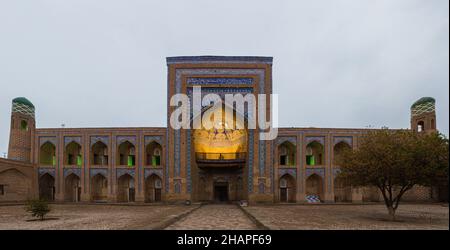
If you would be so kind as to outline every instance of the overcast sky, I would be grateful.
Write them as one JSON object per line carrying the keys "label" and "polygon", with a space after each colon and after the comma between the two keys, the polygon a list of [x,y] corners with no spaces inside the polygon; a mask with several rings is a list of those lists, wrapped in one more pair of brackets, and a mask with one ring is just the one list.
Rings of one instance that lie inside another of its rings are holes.
{"label": "overcast sky", "polygon": [[316,1],[210,0],[148,1],[78,0],[28,1],[0,0],[0,153],[6,152],[9,136],[11,101],[14,97],[25,96],[36,105],[37,127],[60,127],[63,122],[68,127],[166,126],[166,96],[167,72],[165,57],[201,55],[273,56],[273,92],[279,94],[279,126],[364,128],[369,125],[375,127],[408,128],[410,120],[410,105],[421,96],[433,96],[437,102],[437,127],[448,136],[449,118],[449,0],[392,0]]}

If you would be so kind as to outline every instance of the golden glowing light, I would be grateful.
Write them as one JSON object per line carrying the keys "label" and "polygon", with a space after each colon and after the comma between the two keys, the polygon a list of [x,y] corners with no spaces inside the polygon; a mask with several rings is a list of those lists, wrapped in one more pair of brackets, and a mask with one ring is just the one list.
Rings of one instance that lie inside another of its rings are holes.
{"label": "golden glowing light", "polygon": [[[203,124],[207,127],[211,127],[211,129],[205,129],[205,126],[200,129],[195,130],[193,134],[194,138],[194,147],[196,153],[203,153],[206,159],[215,159],[220,157],[222,159],[232,159],[236,158],[237,153],[245,153],[247,150],[247,133],[245,129],[234,129],[225,121],[230,119],[225,119],[226,114],[224,109],[222,109],[222,120],[217,122],[216,126],[211,126],[215,123],[212,115],[208,121],[210,123]],[[238,122],[234,116],[232,119],[235,124]]]}

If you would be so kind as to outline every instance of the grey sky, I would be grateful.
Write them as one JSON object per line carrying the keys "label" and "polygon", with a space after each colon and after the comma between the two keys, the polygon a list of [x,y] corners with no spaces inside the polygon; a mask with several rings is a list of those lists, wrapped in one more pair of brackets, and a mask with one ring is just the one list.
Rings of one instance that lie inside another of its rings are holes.
{"label": "grey sky", "polygon": [[280,112],[279,121],[281,126],[318,127],[364,127],[370,124],[375,127],[409,128],[409,108],[414,101],[423,96],[431,96],[437,99],[437,124],[439,129],[448,135],[449,119],[449,4],[448,0],[419,1],[411,0],[286,1],[240,0],[214,1],[210,0],[148,1],[79,0],[27,1],[0,0],[0,153],[6,152],[9,135],[11,100],[18,96],[25,96],[36,105],[37,127],[59,127],[63,122],[68,127],[166,126],[166,73],[165,57],[188,55],[241,55],[274,56],[273,89],[280,97]]}

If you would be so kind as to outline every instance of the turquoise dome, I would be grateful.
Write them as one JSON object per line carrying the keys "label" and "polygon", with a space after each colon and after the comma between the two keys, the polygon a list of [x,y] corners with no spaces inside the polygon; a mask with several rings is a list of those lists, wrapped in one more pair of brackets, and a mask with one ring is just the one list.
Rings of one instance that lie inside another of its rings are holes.
{"label": "turquoise dome", "polygon": [[14,98],[12,102],[14,103],[18,103],[26,105],[32,108],[36,108],[34,106],[27,98],[23,97],[16,97],[18,98]]}
{"label": "turquoise dome", "polygon": [[435,99],[431,97],[423,97],[421,98],[412,104],[411,109],[415,108],[417,106],[422,104],[429,103],[435,104]]}

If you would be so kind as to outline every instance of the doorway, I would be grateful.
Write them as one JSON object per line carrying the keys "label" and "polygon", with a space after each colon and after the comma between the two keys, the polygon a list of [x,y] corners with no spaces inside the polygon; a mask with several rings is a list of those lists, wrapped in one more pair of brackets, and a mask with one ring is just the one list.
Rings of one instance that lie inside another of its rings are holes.
{"label": "doorway", "polygon": [[229,201],[228,190],[228,182],[215,182],[214,185],[214,201],[219,202],[227,202]]}
{"label": "doorway", "polygon": [[47,173],[45,174],[39,178],[39,198],[42,199],[49,201],[54,201],[55,199],[55,181],[54,177]]}
{"label": "doorway", "polygon": [[162,199],[162,181],[160,177],[154,174],[151,175],[145,179],[145,202],[160,202]]}
{"label": "doorway", "polygon": [[76,175],[73,173],[66,177],[65,182],[65,191],[64,195],[65,201],[70,202],[78,202],[80,201],[81,191],[81,187],[80,178]]}
{"label": "doorway", "polygon": [[281,187],[280,190],[280,202],[288,202],[288,191],[286,187]]}

